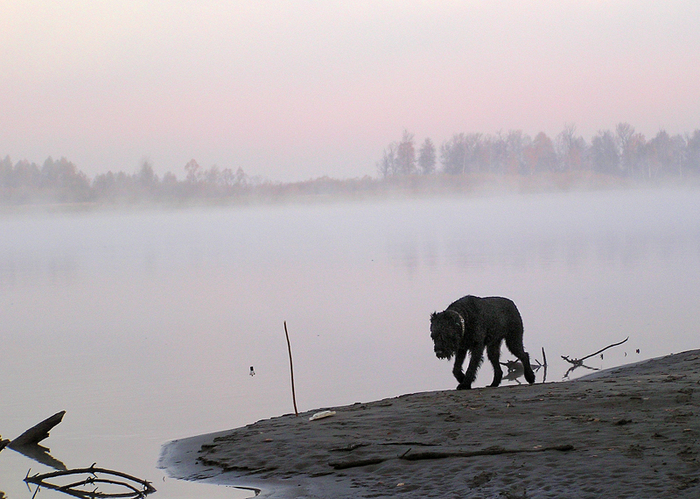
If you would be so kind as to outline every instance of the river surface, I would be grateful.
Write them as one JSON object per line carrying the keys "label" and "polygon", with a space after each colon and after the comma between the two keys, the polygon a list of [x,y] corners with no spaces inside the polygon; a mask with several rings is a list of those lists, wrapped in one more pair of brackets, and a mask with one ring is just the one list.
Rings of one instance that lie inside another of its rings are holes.
{"label": "river surface", "polygon": [[[157,465],[161,445],[173,439],[232,428],[293,411],[284,324],[286,320],[293,352],[297,403],[301,411],[369,401],[412,392],[455,388],[449,363],[435,358],[429,334],[429,315],[465,294],[508,296],[519,306],[525,325],[525,344],[534,365],[548,360],[547,381],[561,381],[570,366],[560,356],[580,358],[629,337],[627,342],[586,360],[585,366],[600,369],[699,347],[698,336],[700,293],[700,190],[672,189],[485,196],[480,197],[270,206],[8,214],[0,216],[0,436],[10,439],[62,409],[67,415],[44,442],[53,457],[72,469],[96,464],[150,480],[158,490],[153,498],[249,498],[250,491],[171,480]],[[30,499],[35,491],[24,484],[24,475],[51,469],[8,448],[0,452],[0,491],[9,499]],[[493,371],[485,362],[474,386],[488,385]],[[42,489],[39,498],[68,497],[60,493]],[[568,375],[570,379],[593,372],[581,367]],[[503,348],[502,361],[514,358]]]}

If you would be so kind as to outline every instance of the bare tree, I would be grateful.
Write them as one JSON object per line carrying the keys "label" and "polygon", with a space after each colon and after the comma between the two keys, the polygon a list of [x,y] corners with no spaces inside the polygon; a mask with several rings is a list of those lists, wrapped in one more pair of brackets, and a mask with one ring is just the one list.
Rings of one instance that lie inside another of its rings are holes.
{"label": "bare tree", "polygon": [[196,183],[200,181],[202,177],[202,169],[195,159],[191,159],[185,166],[184,168],[186,172],[186,180],[191,183]]}
{"label": "bare tree", "polygon": [[455,135],[441,146],[441,160],[444,172],[450,174],[461,174],[468,173],[476,169],[479,150],[483,147],[482,140],[482,134],[478,133],[467,134],[461,133]]}
{"label": "bare tree", "polygon": [[564,129],[557,137],[557,150],[559,161],[559,168],[564,171],[579,170],[583,167],[583,162],[586,149],[585,141],[581,137],[576,135],[576,125],[569,123],[565,125]]}
{"label": "bare tree", "polygon": [[382,178],[386,178],[392,176],[396,174],[396,155],[397,143],[391,143],[384,151],[382,160],[377,164],[378,173]]}
{"label": "bare tree", "polygon": [[647,150],[645,137],[640,133],[635,132],[635,128],[626,123],[619,123],[616,128],[616,140],[620,157],[620,168],[623,174],[628,175],[643,175],[647,167]]}
{"label": "bare tree", "polygon": [[144,160],[139,171],[138,175],[138,180],[141,185],[144,189],[150,190],[156,187],[158,182],[158,178],[153,169],[152,163],[148,160]]}
{"label": "bare tree", "polygon": [[416,158],[414,142],[414,135],[405,130],[404,130],[402,138],[397,147],[396,154],[396,173],[407,175],[414,173],[416,169]]}
{"label": "bare tree", "polygon": [[604,131],[599,131],[597,135],[593,137],[591,144],[591,158],[593,169],[601,173],[616,174],[620,172],[620,157],[618,151],[618,147],[614,135],[608,130]]}
{"label": "bare tree", "polygon": [[426,138],[423,143],[419,151],[418,164],[423,174],[426,175],[432,174],[435,170],[436,160],[436,150],[435,146],[430,138]]}
{"label": "bare tree", "polygon": [[631,163],[631,150],[635,133],[635,129],[628,123],[620,123],[616,126],[615,133],[615,139],[620,160],[620,167],[623,172],[628,173],[632,172],[633,166]]}
{"label": "bare tree", "polygon": [[700,172],[700,129],[696,129],[693,134],[686,137],[686,149],[685,160],[686,170],[687,170],[696,174]]}
{"label": "bare tree", "polygon": [[527,170],[530,174],[554,171],[557,167],[557,156],[553,142],[544,132],[540,132],[535,137],[531,143],[525,148],[524,155],[527,166]]}
{"label": "bare tree", "polygon": [[506,170],[508,173],[515,174],[525,171],[525,167],[526,163],[525,158],[525,150],[531,141],[530,137],[522,132],[522,130],[510,130],[506,138]]}
{"label": "bare tree", "polygon": [[656,178],[662,170],[671,171],[675,164],[673,140],[666,131],[662,129],[658,132],[656,136],[647,143],[647,174],[648,178]]}

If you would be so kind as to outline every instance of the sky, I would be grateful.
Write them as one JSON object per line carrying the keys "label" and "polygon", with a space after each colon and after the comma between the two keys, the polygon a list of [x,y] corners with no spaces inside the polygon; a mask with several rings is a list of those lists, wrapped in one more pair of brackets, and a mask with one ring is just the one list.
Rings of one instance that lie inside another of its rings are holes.
{"label": "sky", "polygon": [[110,170],[136,172],[146,159],[159,174],[170,171],[183,179],[185,163],[194,158],[202,167],[241,168],[249,175],[280,181],[296,181],[320,177],[351,178],[377,174],[376,165],[385,147],[408,129],[420,144],[428,136],[438,146],[457,133],[521,130],[534,137],[540,130],[553,137],[571,123],[587,141],[596,133],[626,121],[650,139],[662,128],[672,134],[691,132],[700,127],[700,3],[696,0],[500,0],[248,1],[0,0],[0,155],[42,163],[48,156],[68,158],[90,176]]}

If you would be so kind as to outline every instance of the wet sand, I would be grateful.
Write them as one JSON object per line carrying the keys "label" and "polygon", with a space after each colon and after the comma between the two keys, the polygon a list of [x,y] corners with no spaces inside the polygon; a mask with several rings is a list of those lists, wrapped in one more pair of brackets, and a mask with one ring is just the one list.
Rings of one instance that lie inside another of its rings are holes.
{"label": "wet sand", "polygon": [[[241,428],[169,442],[163,448],[160,464],[171,477],[261,489],[261,498],[379,498],[384,497],[497,498],[625,498],[700,498],[700,349],[601,371],[575,381],[457,391],[426,392],[342,407],[326,408],[264,420]],[[311,415],[328,408],[337,414],[324,419],[309,421]]]}

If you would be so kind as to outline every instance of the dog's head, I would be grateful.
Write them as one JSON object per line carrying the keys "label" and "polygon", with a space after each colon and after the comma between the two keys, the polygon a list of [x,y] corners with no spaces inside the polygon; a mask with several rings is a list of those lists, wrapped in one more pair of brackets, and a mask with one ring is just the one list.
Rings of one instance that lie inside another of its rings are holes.
{"label": "dog's head", "polygon": [[431,338],[434,343],[434,350],[437,357],[441,359],[449,359],[456,354],[461,342],[463,331],[463,327],[458,314],[449,312],[434,312],[430,318],[430,324]]}

